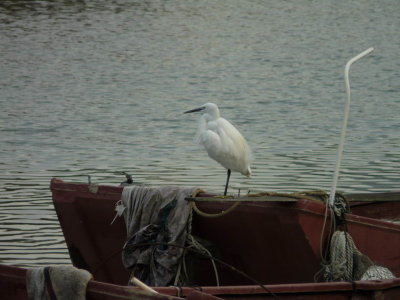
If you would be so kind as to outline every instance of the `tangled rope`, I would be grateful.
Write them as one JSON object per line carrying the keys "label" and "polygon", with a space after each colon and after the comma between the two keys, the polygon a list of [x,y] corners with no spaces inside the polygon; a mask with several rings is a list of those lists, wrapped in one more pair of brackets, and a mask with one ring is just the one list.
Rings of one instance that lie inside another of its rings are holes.
{"label": "tangled rope", "polygon": [[199,242],[196,239],[192,234],[192,223],[193,213],[191,212],[189,216],[186,243],[185,251],[181,260],[178,266],[178,268],[174,283],[174,285],[178,285],[178,284],[182,285],[185,281],[182,275],[182,269],[185,276],[188,277],[187,273],[186,262],[186,256],[187,250],[195,250],[195,252],[200,253],[205,257],[209,257],[212,264],[216,280],[216,285],[218,286],[220,285],[218,272],[214,258],[210,251],[204,246]]}
{"label": "tangled rope", "polygon": [[229,213],[235,209],[240,203],[240,201],[235,202],[233,205],[226,210],[222,211],[223,212],[213,214],[204,212],[200,210],[199,209],[196,204],[195,201],[190,201],[190,204],[193,210],[199,215],[203,217],[210,218],[220,217]]}

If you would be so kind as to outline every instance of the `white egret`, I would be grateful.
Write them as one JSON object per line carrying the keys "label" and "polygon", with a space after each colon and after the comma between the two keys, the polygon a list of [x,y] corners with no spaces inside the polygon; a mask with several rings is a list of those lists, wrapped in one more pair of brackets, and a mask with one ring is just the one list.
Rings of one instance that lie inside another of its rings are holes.
{"label": "white egret", "polygon": [[239,172],[246,176],[251,176],[250,162],[251,156],[251,151],[246,141],[239,131],[228,121],[220,116],[220,113],[217,105],[213,103],[207,103],[200,107],[187,111],[183,113],[203,112],[203,115],[201,116],[196,139],[199,143],[203,145],[209,156],[227,169],[227,177],[224,194],[226,196],[231,172],[231,170]]}

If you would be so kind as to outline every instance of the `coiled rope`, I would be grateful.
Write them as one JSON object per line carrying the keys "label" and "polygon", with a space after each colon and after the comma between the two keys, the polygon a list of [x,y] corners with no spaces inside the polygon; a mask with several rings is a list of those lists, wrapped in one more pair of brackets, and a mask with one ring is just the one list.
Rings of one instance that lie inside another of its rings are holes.
{"label": "coiled rope", "polygon": [[240,203],[240,201],[235,202],[235,203],[226,210],[222,211],[223,212],[213,214],[204,212],[199,209],[196,204],[195,201],[190,201],[190,204],[193,210],[199,215],[203,217],[210,218],[220,217],[225,215],[229,213],[235,209]]}

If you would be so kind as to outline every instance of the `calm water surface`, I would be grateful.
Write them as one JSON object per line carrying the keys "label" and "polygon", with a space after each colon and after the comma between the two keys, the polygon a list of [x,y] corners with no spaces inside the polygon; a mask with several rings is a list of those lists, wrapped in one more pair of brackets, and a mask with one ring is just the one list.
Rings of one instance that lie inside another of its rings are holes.
{"label": "calm water surface", "polygon": [[212,192],[222,192],[225,179],[225,170],[209,158],[203,150],[193,142],[198,117],[181,113],[209,101],[217,103],[223,115],[240,129],[253,149],[253,176],[249,179],[233,173],[231,192],[238,190],[289,192],[312,189],[329,190],[341,125],[345,96],[342,72],[346,61],[372,45],[376,52],[354,65],[351,72],[353,98],[349,127],[338,190],[349,192],[370,192],[399,190],[400,150],[399,118],[400,108],[400,4],[399,0],[331,1],[176,1],[170,0],[116,1],[13,1],[0,2],[0,263],[30,266],[70,262],[48,189],[50,179],[55,176],[68,181],[86,182],[89,174],[96,183],[118,185],[123,179],[122,171],[133,174],[136,183],[152,185],[195,185]]}

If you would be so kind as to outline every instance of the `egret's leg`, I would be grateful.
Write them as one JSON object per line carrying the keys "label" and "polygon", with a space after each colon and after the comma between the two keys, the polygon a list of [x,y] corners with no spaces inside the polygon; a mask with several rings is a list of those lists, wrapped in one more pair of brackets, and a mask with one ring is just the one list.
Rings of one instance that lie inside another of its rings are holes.
{"label": "egret's leg", "polygon": [[224,196],[226,196],[229,182],[230,177],[231,173],[231,171],[229,168],[227,171],[227,178],[224,194]]}

